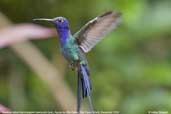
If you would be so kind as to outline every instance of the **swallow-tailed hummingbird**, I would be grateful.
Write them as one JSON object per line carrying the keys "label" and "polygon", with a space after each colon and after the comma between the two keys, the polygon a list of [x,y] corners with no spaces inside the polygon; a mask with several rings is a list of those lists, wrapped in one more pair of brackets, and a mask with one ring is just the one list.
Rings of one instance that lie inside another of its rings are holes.
{"label": "swallow-tailed hummingbird", "polygon": [[77,97],[77,112],[80,113],[81,97],[81,90],[82,92],[82,97],[85,98],[87,97],[89,102],[89,107],[92,114],[93,112],[93,108],[90,95],[91,95],[91,91],[92,87],[90,79],[90,76],[88,64],[86,58],[84,54],[90,51],[99,41],[103,39],[105,35],[106,35],[114,29],[115,29],[120,22],[120,18],[121,13],[114,11],[109,11],[93,19],[86,24],[77,32],[73,35],[71,33],[69,27],[69,23],[67,19],[63,17],[58,17],[50,19],[43,18],[33,19],[36,21],[47,21],[51,22],[55,26],[59,36],[60,45],[60,49],[64,57],[69,63],[72,69],[76,70],[78,74],[78,78]]}

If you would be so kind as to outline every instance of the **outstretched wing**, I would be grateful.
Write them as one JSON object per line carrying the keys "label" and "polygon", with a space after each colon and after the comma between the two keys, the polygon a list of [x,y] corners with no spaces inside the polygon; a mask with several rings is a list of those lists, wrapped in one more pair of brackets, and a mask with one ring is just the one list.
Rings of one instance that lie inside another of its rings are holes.
{"label": "outstretched wing", "polygon": [[103,14],[102,15],[97,17],[90,21],[84,26],[75,34],[74,35],[76,43],[79,45],[84,52],[89,52],[99,41],[103,39],[105,35],[113,30],[118,25],[120,21],[120,20],[119,16],[120,18],[121,13],[117,12],[116,12],[111,11],[107,12]]}

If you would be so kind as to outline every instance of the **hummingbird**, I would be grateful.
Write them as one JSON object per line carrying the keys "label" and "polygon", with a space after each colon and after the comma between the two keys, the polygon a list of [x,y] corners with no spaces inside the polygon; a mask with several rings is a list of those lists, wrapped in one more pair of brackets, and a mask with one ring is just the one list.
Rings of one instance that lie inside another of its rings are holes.
{"label": "hummingbird", "polygon": [[[71,69],[76,71],[78,76],[77,85],[77,113],[80,113],[81,101],[82,99],[87,98],[88,98],[89,106],[91,113],[93,114],[93,107],[91,99],[92,87],[92,83],[91,85],[88,63],[85,56],[85,53],[87,53],[100,41],[109,33],[116,28],[119,23],[120,23],[121,19],[120,20],[121,13],[116,11],[109,11],[102,14],[91,20],[82,27],[79,31],[72,35],[70,31],[69,24],[68,20],[64,17],[57,17],[50,19],[46,18],[42,18],[32,19],[35,21],[48,21],[52,23],[55,27],[59,36],[60,50],[65,59],[69,62]],[[82,92],[82,96],[81,98],[81,94]]]}

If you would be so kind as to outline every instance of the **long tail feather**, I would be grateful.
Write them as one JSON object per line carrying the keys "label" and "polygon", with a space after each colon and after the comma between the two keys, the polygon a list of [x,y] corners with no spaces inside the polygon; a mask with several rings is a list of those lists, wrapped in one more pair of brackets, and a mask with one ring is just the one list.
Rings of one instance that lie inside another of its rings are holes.
{"label": "long tail feather", "polygon": [[88,100],[89,104],[90,114],[94,114],[94,111],[92,103],[91,96],[88,96]]}
{"label": "long tail feather", "polygon": [[89,78],[89,74],[87,70],[87,65],[82,64],[80,67],[80,71],[82,75],[81,75],[82,89],[82,94],[83,98],[88,97],[86,96],[90,96],[91,90],[91,83]]}
{"label": "long tail feather", "polygon": [[82,72],[78,72],[78,76],[77,85],[77,113],[80,114],[81,100],[81,93],[80,95],[81,91],[81,81],[80,83],[81,79],[81,74],[80,73]]}
{"label": "long tail feather", "polygon": [[[83,98],[87,97],[88,99],[89,104],[90,114],[93,114],[93,107],[92,103],[91,98],[90,96],[92,87],[91,86],[91,82],[89,78],[89,72],[86,64],[82,64],[81,63],[80,68],[78,71],[78,89],[77,93],[78,91],[77,95],[78,93],[77,100],[77,111],[79,114],[80,110],[81,101],[80,92],[80,85],[82,88],[82,96]],[[81,80],[81,85],[80,83]]]}

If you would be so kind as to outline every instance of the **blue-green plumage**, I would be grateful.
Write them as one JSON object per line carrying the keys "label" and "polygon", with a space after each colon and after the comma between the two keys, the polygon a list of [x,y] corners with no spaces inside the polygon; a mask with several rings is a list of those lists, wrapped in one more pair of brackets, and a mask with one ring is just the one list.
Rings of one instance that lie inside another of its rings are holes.
{"label": "blue-green plumage", "polygon": [[81,58],[79,58],[78,47],[74,42],[72,37],[67,39],[65,44],[60,46],[61,50],[61,51],[64,56],[70,63],[76,61],[77,61]]}
{"label": "blue-green plumage", "polygon": [[80,48],[79,46],[74,43],[74,39],[73,37],[69,37],[63,46],[62,44],[61,47],[61,51],[64,57],[68,60],[70,64],[72,64],[73,69],[76,69],[79,73],[80,78],[81,76],[82,88],[82,94],[83,98],[90,94],[91,89],[91,85],[89,77],[89,71],[88,64],[83,52]]}
{"label": "blue-green plumage", "polygon": [[[51,19],[42,19],[44,18],[38,19],[33,19],[36,20],[43,20],[52,22],[55,26],[57,30],[59,37],[60,45],[60,49],[64,57],[67,59],[71,66],[71,68],[76,70],[78,74],[78,85],[77,104],[77,108],[78,114],[80,111],[80,106],[81,100],[80,93],[82,90],[82,94],[83,98],[88,97],[89,104],[91,112],[92,113],[93,113],[93,109],[90,96],[91,92],[91,84],[89,75],[90,75],[87,61],[84,55],[84,53],[86,53],[90,51],[99,41],[103,39],[105,35],[112,31],[117,26],[120,21],[120,13],[111,11],[109,11],[97,17],[90,21],[84,26],[76,33],[72,36],[69,29],[69,24],[67,19],[63,17],[58,17]],[[82,89],[79,88],[82,87]]]}

